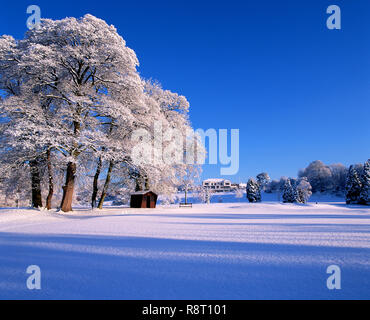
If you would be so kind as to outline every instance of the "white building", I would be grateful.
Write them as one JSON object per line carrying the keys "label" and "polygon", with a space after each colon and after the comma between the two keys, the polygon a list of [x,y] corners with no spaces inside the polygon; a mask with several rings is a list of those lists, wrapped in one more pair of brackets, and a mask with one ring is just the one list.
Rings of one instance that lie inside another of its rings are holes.
{"label": "white building", "polygon": [[231,183],[231,181],[224,179],[207,179],[206,181],[205,179],[202,183],[203,188],[218,192],[230,191],[233,189]]}

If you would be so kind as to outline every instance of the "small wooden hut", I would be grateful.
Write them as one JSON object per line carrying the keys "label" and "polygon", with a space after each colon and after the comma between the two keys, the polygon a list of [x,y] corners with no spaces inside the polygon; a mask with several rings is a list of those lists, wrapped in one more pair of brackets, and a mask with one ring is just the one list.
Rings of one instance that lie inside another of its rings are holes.
{"label": "small wooden hut", "polygon": [[145,190],[147,191],[139,191],[131,194],[130,205],[131,208],[155,208],[156,206],[157,198],[157,194],[149,190]]}

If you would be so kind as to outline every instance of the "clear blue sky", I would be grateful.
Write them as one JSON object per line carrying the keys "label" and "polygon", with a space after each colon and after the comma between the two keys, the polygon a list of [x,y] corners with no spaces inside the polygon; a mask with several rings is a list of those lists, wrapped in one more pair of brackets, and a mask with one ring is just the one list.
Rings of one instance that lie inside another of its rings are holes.
{"label": "clear blue sky", "polygon": [[[139,70],[143,76],[158,79],[164,87],[185,95],[191,103],[191,120],[195,128],[240,128],[240,167],[239,174],[230,178],[235,181],[244,180],[262,171],[268,171],[273,178],[284,176],[296,176],[298,170],[314,160],[320,159],[326,163],[342,162],[347,165],[364,161],[370,157],[370,0],[327,0],[204,1],[108,1],[67,1],[7,1],[1,4],[0,19],[0,34],[10,34],[20,39],[26,30],[26,6],[33,4],[40,5],[42,17],[58,19],[68,16],[78,17],[90,13],[115,25],[130,47],[135,50],[141,64]],[[342,30],[327,30],[326,25],[326,8],[333,4],[340,5],[342,12]],[[219,166],[205,166],[203,177],[219,177]]]}

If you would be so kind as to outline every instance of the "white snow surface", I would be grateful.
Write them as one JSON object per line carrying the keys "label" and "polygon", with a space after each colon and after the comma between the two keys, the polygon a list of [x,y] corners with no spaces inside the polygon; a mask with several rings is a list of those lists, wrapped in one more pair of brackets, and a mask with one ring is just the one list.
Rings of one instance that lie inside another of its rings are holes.
{"label": "white snow surface", "polygon": [[[336,202],[301,205],[272,202],[252,204],[242,202],[232,203],[195,204],[192,208],[180,208],[176,205],[168,206],[159,206],[155,209],[137,209],[114,207],[91,211],[82,207],[71,213],[50,212],[27,209],[0,209],[0,299],[339,299],[370,299],[370,208],[365,206],[347,205]],[[28,290],[26,284],[27,276],[26,270],[29,265],[38,265],[41,270],[41,290]],[[341,267],[341,290],[328,290],[326,282],[329,276],[326,272],[328,266],[333,264]]]}

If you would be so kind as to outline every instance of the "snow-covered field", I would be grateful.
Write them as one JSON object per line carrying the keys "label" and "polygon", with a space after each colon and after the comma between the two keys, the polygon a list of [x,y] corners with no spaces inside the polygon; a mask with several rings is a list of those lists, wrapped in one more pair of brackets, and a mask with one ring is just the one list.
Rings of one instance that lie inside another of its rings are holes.
{"label": "snow-covered field", "polygon": [[[82,209],[68,214],[22,209],[0,209],[0,299],[9,299],[182,299],[370,299],[370,208],[363,206],[348,206],[336,202],[304,205],[282,204],[275,202],[252,204],[243,202],[231,203],[196,204],[191,208],[179,208],[175,206],[160,206],[155,209],[106,208],[102,211],[90,211]],[[30,265],[38,265],[41,269],[41,290],[29,290],[26,286],[26,268]],[[326,284],[327,277],[326,268],[333,263],[341,268],[341,290],[328,290]]]}

